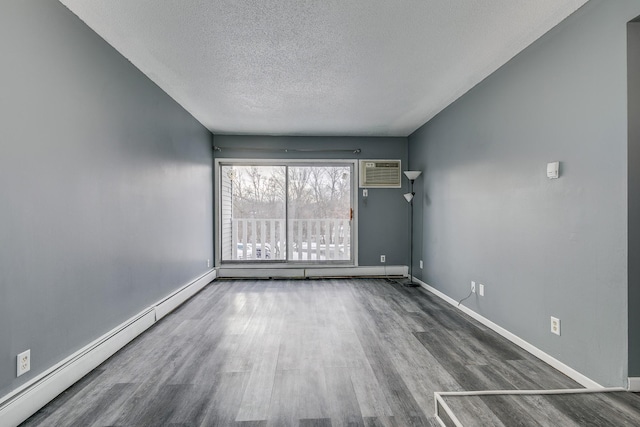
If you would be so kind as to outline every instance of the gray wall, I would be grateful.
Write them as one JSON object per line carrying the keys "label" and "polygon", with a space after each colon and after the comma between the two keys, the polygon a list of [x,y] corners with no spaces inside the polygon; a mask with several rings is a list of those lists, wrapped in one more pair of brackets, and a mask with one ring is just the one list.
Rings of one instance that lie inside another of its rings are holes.
{"label": "gray wall", "polygon": [[[627,22],[640,14],[640,2],[633,0],[608,1],[593,0],[409,137],[410,168],[425,170],[425,176],[418,180],[418,193],[423,195],[417,219],[416,258],[424,257],[423,280],[457,300],[468,294],[471,279],[487,285],[485,297],[473,296],[464,304],[582,373],[605,385],[624,385],[627,374],[627,100],[626,55]],[[561,161],[561,179],[546,179],[546,162]],[[550,316],[561,318],[562,337],[550,334]]]}
{"label": "gray wall", "polygon": [[[407,138],[376,137],[306,137],[264,136],[234,136],[214,135],[214,144],[221,147],[236,148],[223,150],[215,153],[215,158],[227,158],[330,159],[340,158],[355,159],[401,159],[403,170],[407,167]],[[386,254],[386,265],[406,265],[408,256],[408,206],[402,195],[409,190],[407,181],[403,176],[403,189],[370,189],[366,204],[362,197],[362,192],[359,188],[358,200],[359,266],[380,266],[380,254]],[[243,150],[238,148],[254,148],[271,150],[288,148],[329,150],[334,149],[359,148],[363,151],[359,154],[342,153],[287,153],[275,151]]]}
{"label": "gray wall", "polygon": [[[212,259],[212,158],[210,133],[57,1],[27,0],[4,0],[0,9],[0,49],[2,53],[0,111],[0,385],[1,397],[167,294],[207,271],[206,258]],[[32,371],[16,379],[16,354],[31,348]]]}
{"label": "gray wall", "polygon": [[628,24],[628,127],[629,131],[628,150],[628,245],[629,273],[628,278],[629,352],[629,377],[640,377],[640,310],[636,309],[640,306],[640,150],[640,21]]}

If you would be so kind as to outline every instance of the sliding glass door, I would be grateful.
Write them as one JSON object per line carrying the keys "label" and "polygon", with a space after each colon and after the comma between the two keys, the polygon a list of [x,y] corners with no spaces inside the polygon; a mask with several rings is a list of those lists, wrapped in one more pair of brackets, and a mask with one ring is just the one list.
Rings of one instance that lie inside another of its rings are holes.
{"label": "sliding glass door", "polygon": [[304,162],[250,163],[238,161],[221,162],[219,166],[219,215],[218,240],[222,263],[303,263],[307,264],[330,263],[353,264],[353,229],[354,163]]}
{"label": "sliding glass door", "polygon": [[351,228],[352,218],[351,195],[351,166],[314,165],[312,166],[292,166],[288,168],[288,222],[289,246],[288,259],[295,261],[351,261]]}

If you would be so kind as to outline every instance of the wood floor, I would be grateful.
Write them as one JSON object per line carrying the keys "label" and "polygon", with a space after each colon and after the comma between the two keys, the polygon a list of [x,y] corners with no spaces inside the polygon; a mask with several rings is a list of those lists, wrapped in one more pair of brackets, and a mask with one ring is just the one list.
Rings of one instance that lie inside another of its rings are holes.
{"label": "wood floor", "polygon": [[[434,416],[433,392],[506,388],[577,388],[576,383],[422,289],[404,287],[385,279],[326,280],[215,281],[25,422],[24,426],[327,426],[439,426]],[[547,397],[534,398],[533,404],[508,398],[472,398],[470,405],[460,400],[450,404],[474,409],[463,416],[466,425],[544,426],[585,425],[640,425],[640,397],[623,393],[624,405],[612,403],[610,395],[584,405],[563,397],[562,404]],[[599,416],[586,419],[581,412],[586,408]],[[624,409],[624,418],[612,417]]]}

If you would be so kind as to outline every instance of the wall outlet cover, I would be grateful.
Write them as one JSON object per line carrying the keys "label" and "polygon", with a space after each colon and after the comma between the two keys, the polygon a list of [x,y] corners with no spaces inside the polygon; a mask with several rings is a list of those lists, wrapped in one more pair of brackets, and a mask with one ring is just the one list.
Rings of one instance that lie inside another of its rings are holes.
{"label": "wall outlet cover", "polygon": [[384,255],[380,255],[380,261],[381,263],[385,263],[386,261],[386,256]]}
{"label": "wall outlet cover", "polygon": [[17,377],[18,377],[24,374],[30,370],[30,350],[26,350],[26,351],[21,353],[17,355]]}
{"label": "wall outlet cover", "polygon": [[559,336],[561,335],[561,326],[560,319],[551,316],[550,321],[551,319],[551,332]]}
{"label": "wall outlet cover", "polygon": [[475,281],[471,281],[471,292],[474,293],[476,292],[476,285]]}
{"label": "wall outlet cover", "polygon": [[483,284],[479,284],[479,294],[480,296],[484,296],[485,292],[485,286]]}

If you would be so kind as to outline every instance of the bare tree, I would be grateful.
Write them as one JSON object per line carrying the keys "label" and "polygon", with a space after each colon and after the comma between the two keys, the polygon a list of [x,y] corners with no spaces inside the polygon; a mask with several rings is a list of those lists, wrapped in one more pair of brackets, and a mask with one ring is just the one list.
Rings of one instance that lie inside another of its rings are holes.
{"label": "bare tree", "polygon": [[[241,167],[235,166],[233,170],[233,178],[234,218],[260,218],[264,219],[277,218],[284,214],[285,190],[288,186],[288,196],[290,216],[300,219],[329,218],[344,218],[348,213],[350,205],[350,183],[348,167],[321,166],[264,167]],[[286,174],[288,169],[288,184]]]}

